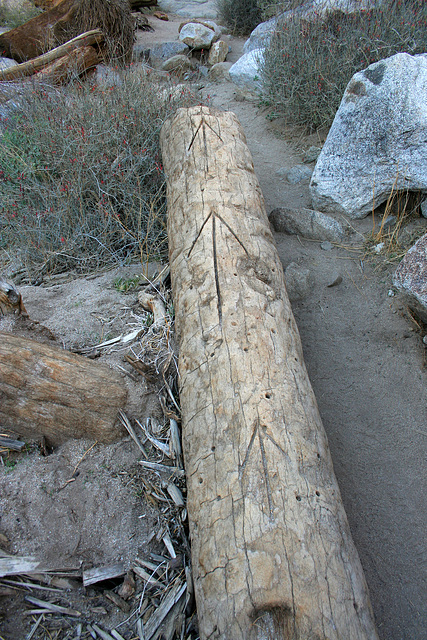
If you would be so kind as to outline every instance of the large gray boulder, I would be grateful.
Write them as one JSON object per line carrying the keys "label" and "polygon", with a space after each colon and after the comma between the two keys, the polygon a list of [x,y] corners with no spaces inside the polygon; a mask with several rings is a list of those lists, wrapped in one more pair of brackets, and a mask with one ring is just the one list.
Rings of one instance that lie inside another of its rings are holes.
{"label": "large gray boulder", "polygon": [[232,81],[237,85],[249,93],[258,94],[262,91],[261,72],[261,66],[264,54],[264,49],[256,49],[240,57],[238,61],[229,69],[229,74]]}
{"label": "large gray boulder", "polygon": [[363,218],[376,206],[387,200],[393,189],[406,189],[427,192],[427,54],[412,56],[405,53],[400,53],[381,61],[354,75],[346,89],[341,103],[313,173],[310,188],[314,210],[342,212],[353,218]]}
{"label": "large gray boulder", "polygon": [[393,279],[393,284],[401,293],[409,307],[413,308],[419,315],[424,322],[427,323],[427,235],[425,233],[407,253],[395,272]]}
{"label": "large gray boulder", "polygon": [[256,49],[264,48],[268,45],[271,38],[277,25],[278,17],[274,17],[267,21],[260,24],[253,30],[248,39],[245,43],[243,49],[243,53],[246,54]]}
{"label": "large gray boulder", "polygon": [[194,50],[209,49],[216,38],[216,34],[215,31],[204,24],[190,22],[183,26],[179,34],[179,39],[189,47]]}
{"label": "large gray boulder", "polygon": [[215,19],[217,16],[217,11],[216,0],[158,0],[158,5],[161,10],[168,12],[173,13],[186,18],[202,18]]}
{"label": "large gray boulder", "polygon": [[304,208],[299,209],[285,208],[276,208],[269,214],[269,220],[275,231],[292,235],[299,235],[305,238],[320,241],[342,241],[349,232],[349,228],[347,224],[343,224],[331,217],[320,212]]}

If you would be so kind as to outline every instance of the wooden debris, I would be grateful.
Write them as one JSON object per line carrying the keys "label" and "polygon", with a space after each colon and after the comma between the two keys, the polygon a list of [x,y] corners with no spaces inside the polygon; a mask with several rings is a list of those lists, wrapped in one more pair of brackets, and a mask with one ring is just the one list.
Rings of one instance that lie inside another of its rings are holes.
{"label": "wooden debris", "polygon": [[163,597],[160,604],[144,626],[143,632],[145,640],[150,640],[154,635],[166,616],[172,608],[179,600],[186,591],[186,582],[182,583],[181,581],[177,580],[171,588]]}
{"label": "wooden debris", "polygon": [[166,309],[164,303],[156,296],[149,293],[150,292],[143,291],[138,294],[138,300],[142,307],[147,311],[153,312],[154,319],[154,323],[156,326],[160,326],[165,323],[166,319]]}
{"label": "wooden debris", "polygon": [[33,438],[44,436],[50,445],[56,445],[70,438],[89,438],[104,442],[112,442],[121,437],[123,433],[117,422],[119,408],[126,404],[127,391],[121,376],[114,371],[100,364],[58,348],[6,333],[0,331],[0,423],[26,437]]}
{"label": "wooden debris", "polygon": [[26,444],[25,442],[18,440],[2,435],[0,435],[0,447],[4,447],[4,448],[16,451],[22,451]]}
{"label": "wooden debris", "polygon": [[147,452],[143,446],[140,442],[130,422],[123,410],[119,410],[119,417],[121,422],[128,432],[138,447],[145,458],[148,458]]}
{"label": "wooden debris", "polygon": [[89,569],[83,571],[83,585],[86,587],[92,584],[103,581],[124,576],[126,573],[123,563],[117,563],[117,564],[101,567],[96,567]]}
{"label": "wooden debris", "polygon": [[40,561],[37,561],[33,556],[7,556],[3,557],[0,557],[0,578],[10,575],[17,575],[34,571],[40,566]]}
{"label": "wooden debris", "polygon": [[148,461],[137,461],[140,465],[148,469],[155,471],[164,472],[179,477],[183,477],[186,475],[184,470],[174,466],[169,466],[154,462]]}
{"label": "wooden debris", "polygon": [[104,595],[110,600],[119,608],[125,613],[128,613],[130,610],[130,605],[123,599],[117,594],[113,591],[110,591],[106,590],[105,592],[104,590]]}
{"label": "wooden debris", "polygon": [[164,21],[168,21],[169,19],[167,13],[160,11],[155,11],[153,14],[153,16],[160,20]]}
{"label": "wooden debris", "polygon": [[136,575],[143,579],[147,584],[164,588],[164,584],[148,573],[141,567],[137,566],[139,565],[134,565],[133,567],[133,571],[134,571]]}
{"label": "wooden debris", "polygon": [[100,29],[90,31],[86,32],[59,46],[46,53],[18,65],[0,71],[0,81],[9,81],[32,75],[44,68],[54,61],[69,55],[79,47],[86,47],[103,41],[104,37]]}
{"label": "wooden debris", "polygon": [[[170,449],[168,445],[153,437],[149,432],[146,426],[145,426],[140,422],[137,419],[135,420],[143,432],[146,438],[159,450],[164,454],[170,458]],[[147,424],[148,424],[150,419],[148,417]]]}
{"label": "wooden debris", "polygon": [[135,581],[132,570],[129,570],[126,575],[123,582],[118,591],[118,595],[125,601],[129,599],[135,592],[136,584],[135,586]]}
{"label": "wooden debris", "polygon": [[43,69],[36,73],[35,79],[55,85],[61,85],[66,84],[92,69],[101,61],[100,55],[93,46],[81,46],[70,53],[47,65]]}
{"label": "wooden debris", "polygon": [[28,315],[22,300],[22,296],[21,295],[14,285],[4,280],[0,279],[0,316],[10,314],[15,314],[19,315],[21,314]]}
{"label": "wooden debris", "polygon": [[39,607],[44,610],[54,613],[58,613],[69,616],[74,617],[81,617],[81,612],[75,610],[68,607],[65,607],[58,605],[29,596],[25,596],[26,601]]}
{"label": "wooden debris", "polygon": [[301,343],[286,292],[282,266],[274,244],[259,185],[242,129],[235,115],[201,106],[181,110],[163,126],[160,139],[167,180],[169,254],[179,353],[180,392],[184,454],[186,469],[194,580],[201,640],[231,639],[236,640],[332,638],[351,640],[378,640],[363,571],[351,535],[334,472],[327,441],[303,359]]}

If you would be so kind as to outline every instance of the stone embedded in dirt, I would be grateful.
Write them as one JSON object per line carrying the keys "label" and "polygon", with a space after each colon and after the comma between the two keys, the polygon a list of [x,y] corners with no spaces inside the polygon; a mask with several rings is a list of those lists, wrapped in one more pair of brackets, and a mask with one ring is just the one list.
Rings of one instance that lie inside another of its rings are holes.
{"label": "stone embedded in dirt", "polygon": [[276,173],[280,175],[284,175],[286,179],[290,184],[309,183],[314,169],[302,164],[298,164],[290,169],[279,169]]}
{"label": "stone embedded in dirt", "polygon": [[162,66],[162,70],[164,71],[181,74],[189,71],[193,71],[197,67],[197,63],[192,59],[184,55],[175,55],[169,59],[164,62]]}
{"label": "stone embedded in dirt", "polygon": [[343,239],[348,233],[349,228],[333,218],[320,212],[304,208],[299,209],[283,208],[276,208],[270,213],[269,218],[271,224],[276,232],[285,233],[291,235],[300,235],[308,239],[323,241],[327,240],[338,241]]}
{"label": "stone embedded in dirt", "polygon": [[310,146],[308,150],[303,154],[303,159],[304,163],[308,164],[314,162],[316,162],[321,152],[321,147],[311,146]]}
{"label": "stone embedded in dirt", "polygon": [[330,212],[342,212],[353,218],[363,218],[371,212],[373,207],[387,200],[392,191],[407,190],[427,192],[427,111],[427,54],[411,56],[405,53],[399,53],[387,59],[382,60],[355,74],[346,88],[342,101],[314,170],[310,188],[314,209]]}
{"label": "stone embedded in dirt", "polygon": [[148,59],[151,65],[155,68],[161,68],[164,62],[176,55],[185,55],[189,53],[189,47],[182,42],[176,41],[150,45],[149,47],[135,45],[134,50],[134,56],[138,55],[138,59]]}
{"label": "stone embedded in dirt", "polygon": [[427,198],[423,200],[420,206],[420,211],[422,216],[426,218],[427,218]]}
{"label": "stone embedded in dirt", "polygon": [[393,278],[393,284],[406,301],[409,307],[414,309],[425,323],[427,323],[427,234],[425,234],[411,248],[397,268]]}
{"label": "stone embedded in dirt", "polygon": [[233,64],[229,71],[231,80],[237,85],[247,91],[256,94],[260,93],[262,86],[260,76],[261,74],[260,67],[264,54],[263,49],[257,49],[243,55],[235,64]]}
{"label": "stone embedded in dirt", "polygon": [[189,19],[181,23],[178,28],[178,32],[179,34],[185,25],[190,24],[200,24],[214,31],[215,33],[215,37],[213,41],[214,42],[220,38],[223,31],[223,28],[219,26],[212,20],[205,19],[201,18],[197,18],[195,19]]}
{"label": "stone embedded in dirt", "polygon": [[223,63],[218,63],[212,66],[209,70],[209,79],[218,82],[224,80],[230,80],[230,76],[229,71],[233,64],[229,62],[221,62]]}
{"label": "stone embedded in dirt", "polygon": [[15,60],[9,59],[11,58],[0,57],[0,70],[4,70],[15,66],[18,64]]}
{"label": "stone embedded in dirt", "polygon": [[223,40],[218,40],[217,42],[213,43],[209,52],[208,65],[212,66],[216,64],[224,62],[226,59],[229,51],[229,47],[228,43]]}
{"label": "stone embedded in dirt", "polygon": [[183,26],[179,34],[180,41],[183,42],[193,50],[208,49],[210,48],[215,39],[215,31],[203,24],[197,23],[189,23]]}
{"label": "stone embedded in dirt", "polygon": [[294,262],[291,262],[285,270],[284,273],[286,288],[290,302],[300,300],[308,295],[314,286],[314,277],[312,273],[308,268],[301,266]]}
{"label": "stone embedded in dirt", "polygon": [[330,251],[333,249],[333,245],[328,241],[326,241],[321,243],[320,248],[325,251]]}

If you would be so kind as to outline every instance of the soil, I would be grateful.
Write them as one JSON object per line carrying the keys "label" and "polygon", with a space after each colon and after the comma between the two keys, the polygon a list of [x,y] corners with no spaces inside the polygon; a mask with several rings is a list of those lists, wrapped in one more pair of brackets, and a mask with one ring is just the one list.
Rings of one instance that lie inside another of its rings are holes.
{"label": "soil", "polygon": [[[426,351],[422,340],[425,330],[394,293],[391,277],[395,266],[384,257],[368,255],[365,241],[374,223],[371,218],[352,222],[354,232],[346,243],[327,246],[297,236],[274,234],[284,269],[292,262],[311,271],[311,286],[303,297],[293,296],[292,304],[302,341],[305,360],[328,437],[336,474],[353,536],[365,573],[381,640],[426,640],[427,634],[425,533],[426,529],[425,448],[427,433],[427,384]],[[185,530],[172,526],[183,514],[169,505],[167,514],[147,496],[142,480],[141,453],[128,436],[110,446],[72,440],[44,457],[37,446],[29,446],[26,454],[2,454],[4,467],[0,467],[0,529],[2,548],[14,554],[35,556],[45,568],[86,568],[123,562],[127,569],[136,558],[154,553],[169,557],[158,533],[168,527],[175,546],[185,548]],[[58,279],[20,288],[30,318],[49,328],[64,347],[73,349],[91,346],[111,337],[130,332],[143,314],[137,305],[137,290],[118,291],[117,278],[127,281],[142,269],[139,264],[61,283]],[[302,163],[309,146],[321,146],[324,135],[307,136],[279,121],[270,122],[265,111],[228,81],[213,85],[203,79],[201,91],[213,106],[234,111],[243,125],[269,213],[275,207],[310,207],[308,182],[290,185],[278,170]],[[127,618],[97,589],[83,591],[81,585],[66,593],[65,601],[108,630]],[[126,377],[132,403],[125,409],[130,417],[143,421],[150,415],[163,422],[159,394],[167,395],[161,381],[155,386]],[[6,640],[25,636],[34,622],[22,615],[27,606],[20,591],[11,598],[0,597],[0,636]],[[157,34],[144,33],[138,37],[143,42],[175,40],[180,17],[154,24]],[[123,350],[118,349],[99,358],[111,366],[122,367],[135,377],[131,367],[123,362]],[[230,62],[239,59],[244,40],[231,38]],[[117,629],[128,638],[126,625]],[[77,465],[79,474],[69,483]]]}

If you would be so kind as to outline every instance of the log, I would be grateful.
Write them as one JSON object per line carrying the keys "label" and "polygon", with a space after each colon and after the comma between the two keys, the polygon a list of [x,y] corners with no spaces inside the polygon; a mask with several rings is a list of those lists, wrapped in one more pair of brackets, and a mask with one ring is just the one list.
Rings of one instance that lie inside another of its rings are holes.
{"label": "log", "polygon": [[74,50],[69,54],[60,58],[49,64],[38,72],[35,76],[36,79],[56,85],[63,85],[84,74],[95,67],[101,61],[101,57],[94,47],[90,46],[83,46]]}
{"label": "log", "polygon": [[[70,70],[72,65],[82,66],[82,57],[86,57],[84,64],[89,68],[95,64],[95,57],[99,61],[97,52],[90,45],[96,44],[102,42],[104,37],[101,31],[99,29],[86,32],[50,51],[33,59],[0,71],[0,81],[9,81],[23,77],[30,76],[47,67],[53,62],[65,57],[70,61],[66,64]],[[91,49],[89,56],[87,49]]]}
{"label": "log", "polygon": [[52,447],[72,438],[86,438],[106,443],[119,439],[124,433],[117,421],[119,409],[126,404],[127,392],[121,376],[109,368],[80,356],[55,347],[0,331],[0,425],[31,439],[43,436]]}
{"label": "log", "polygon": [[365,577],[351,535],[333,468],[327,440],[304,363],[300,339],[285,288],[283,271],[269,226],[261,191],[242,129],[234,114],[217,112],[204,106],[181,110],[162,127],[161,146],[167,182],[169,254],[179,353],[180,394],[194,581],[201,638],[229,640],[377,640]]}

